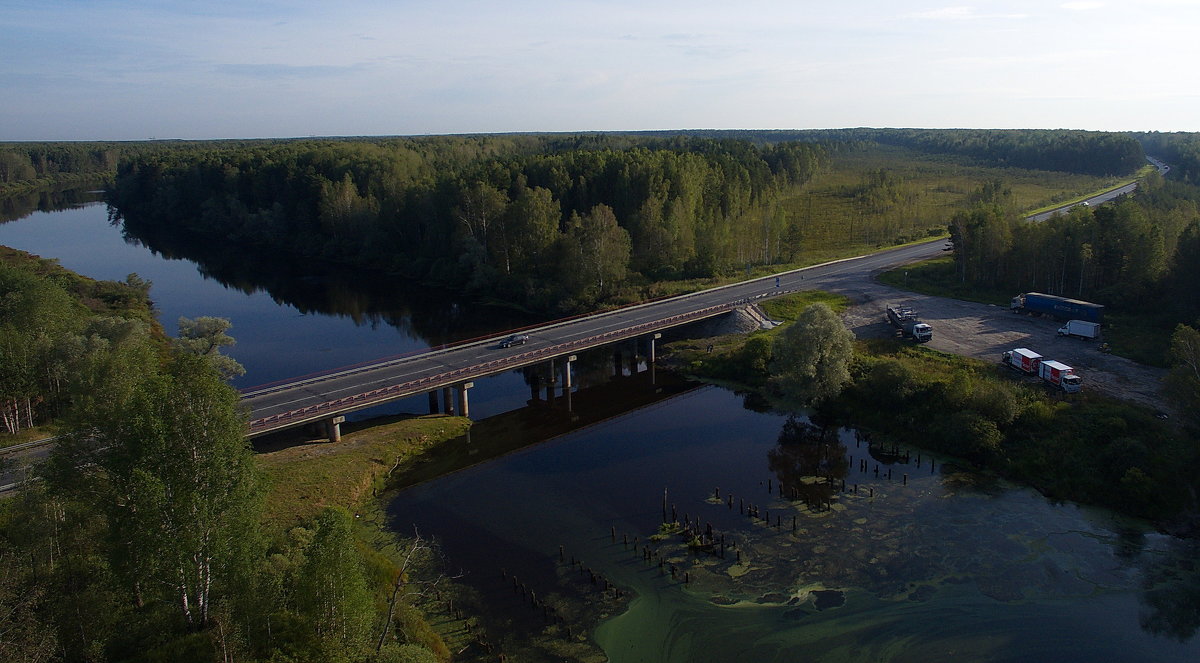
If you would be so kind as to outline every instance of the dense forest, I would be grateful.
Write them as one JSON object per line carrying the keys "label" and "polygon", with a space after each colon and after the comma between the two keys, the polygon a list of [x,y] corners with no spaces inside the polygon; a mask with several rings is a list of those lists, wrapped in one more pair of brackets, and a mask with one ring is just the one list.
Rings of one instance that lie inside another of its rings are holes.
{"label": "dense forest", "polygon": [[[796,258],[805,220],[783,204],[839,151],[871,140],[1013,166],[1087,173],[1130,173],[1143,163],[1139,144],[1128,136],[1089,132],[1049,131],[990,132],[858,129],[816,132],[698,132],[566,135],[515,135],[273,142],[264,144],[208,145],[136,155],[122,162],[108,198],[133,235],[170,227],[187,232],[368,268],[541,311],[572,311],[633,297],[630,287],[639,283],[721,275],[754,265],[784,264]],[[902,241],[903,227],[877,242]]]}
{"label": "dense forest", "polygon": [[[902,129],[852,128],[844,129],[791,131],[787,130],[746,131],[724,130],[683,132],[691,135],[730,138],[755,142],[812,141],[831,143],[875,143],[907,147],[928,153],[966,156],[993,166],[1069,172],[1101,176],[1130,174],[1145,164],[1142,148],[1131,134],[1071,130]],[[645,132],[649,135],[665,135],[670,132]]]}
{"label": "dense forest", "polygon": [[616,295],[634,275],[657,280],[710,275],[749,264],[771,263],[786,256],[786,218],[774,212],[782,191],[806,181],[827,159],[824,147],[800,142],[757,147],[744,142],[681,138],[643,141],[604,135],[575,137],[493,137],[396,140],[369,143],[312,142],[143,157],[122,163],[109,199],[130,230],[174,222],[193,232],[376,269],[542,309],[576,309]]}

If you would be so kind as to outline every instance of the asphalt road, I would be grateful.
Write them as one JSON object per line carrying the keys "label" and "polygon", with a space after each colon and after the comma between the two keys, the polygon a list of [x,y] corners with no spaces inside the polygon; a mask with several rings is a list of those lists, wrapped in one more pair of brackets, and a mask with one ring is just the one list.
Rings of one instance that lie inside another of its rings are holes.
{"label": "asphalt road", "polygon": [[[1108,202],[1120,196],[1132,193],[1137,187],[1137,183],[1131,183],[1089,198],[1085,201],[1081,201],[1028,217],[1028,219],[1039,222],[1047,220],[1057,214],[1064,213],[1077,206],[1085,204],[1093,206]],[[1153,157],[1147,156],[1147,160],[1157,168],[1160,175],[1166,175],[1170,170],[1170,166],[1164,162]]]}
{"label": "asphalt road", "polygon": [[656,325],[669,326],[677,316],[697,315],[744,300],[773,296],[793,291],[825,287],[848,280],[869,280],[871,272],[887,267],[940,255],[945,244],[942,239],[788,272],[773,276],[601,314],[523,331],[529,338],[527,344],[510,348],[499,348],[501,336],[488,340],[335,373],[283,386],[246,390],[242,401],[251,408],[251,422],[340,400],[421,380],[432,380],[405,393],[421,393],[445,384],[453,384],[543,361],[564,351],[576,351],[613,342],[623,330],[634,330],[629,336],[639,336],[652,332]]}

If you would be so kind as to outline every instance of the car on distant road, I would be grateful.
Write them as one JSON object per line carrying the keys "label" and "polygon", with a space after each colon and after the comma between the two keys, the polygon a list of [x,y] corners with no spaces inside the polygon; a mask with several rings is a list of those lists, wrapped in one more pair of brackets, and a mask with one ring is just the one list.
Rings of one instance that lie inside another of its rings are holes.
{"label": "car on distant road", "polygon": [[513,334],[500,342],[499,347],[502,348],[509,348],[518,345],[523,345],[527,343],[530,337],[528,335],[520,334]]}

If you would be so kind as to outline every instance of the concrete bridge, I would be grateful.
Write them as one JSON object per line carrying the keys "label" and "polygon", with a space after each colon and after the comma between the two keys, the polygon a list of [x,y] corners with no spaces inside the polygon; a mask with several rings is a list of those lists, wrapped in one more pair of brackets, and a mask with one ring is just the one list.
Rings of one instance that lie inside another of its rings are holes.
{"label": "concrete bridge", "polygon": [[569,390],[574,353],[631,339],[645,339],[649,345],[648,361],[654,362],[654,342],[663,330],[717,316],[766,298],[809,289],[838,289],[836,285],[868,277],[875,271],[941,254],[945,240],[937,240],[847,259],[596,314],[585,315],[519,331],[529,337],[525,344],[504,348],[499,344],[509,333],[482,340],[472,341],[243,391],[242,401],[251,410],[248,436],[253,437],[304,424],[323,423],[331,440],[340,439],[339,425],[346,413],[421,394],[428,394],[431,411],[437,411],[440,400],[443,411],[469,416],[468,392],[474,380],[531,365],[549,363],[551,376],[561,371],[564,389]]}

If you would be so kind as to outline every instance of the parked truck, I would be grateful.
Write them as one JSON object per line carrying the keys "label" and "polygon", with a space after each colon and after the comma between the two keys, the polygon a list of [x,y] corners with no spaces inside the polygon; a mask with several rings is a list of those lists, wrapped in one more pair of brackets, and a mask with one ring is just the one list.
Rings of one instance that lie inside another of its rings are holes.
{"label": "parked truck", "polygon": [[897,306],[888,306],[886,310],[888,321],[896,328],[900,330],[905,337],[910,337],[919,342],[926,342],[932,339],[932,328],[929,324],[921,322],[916,311],[910,307],[903,305]]}
{"label": "parked truck", "polygon": [[1060,388],[1067,393],[1075,393],[1080,391],[1082,384],[1082,378],[1074,373],[1071,367],[1054,360],[1048,360],[1039,362],[1039,376],[1048,384]]}
{"label": "parked truck", "polygon": [[1092,340],[1099,338],[1101,325],[1097,323],[1081,320],[1068,320],[1065,325],[1058,329],[1057,333],[1061,336],[1072,336],[1085,339]]}
{"label": "parked truck", "polygon": [[1001,358],[1001,363],[1009,367],[1027,374],[1034,375],[1038,375],[1038,367],[1042,360],[1042,356],[1035,352],[1026,348],[1017,348],[1013,350],[1004,352]]}
{"label": "parked truck", "polygon": [[1084,301],[1040,293],[1032,292],[1019,294],[1011,299],[1010,309],[1016,312],[1051,316],[1060,320],[1078,320],[1096,323],[1101,323],[1103,318],[1104,306]]}

